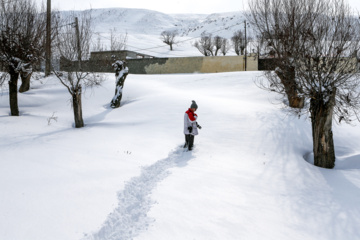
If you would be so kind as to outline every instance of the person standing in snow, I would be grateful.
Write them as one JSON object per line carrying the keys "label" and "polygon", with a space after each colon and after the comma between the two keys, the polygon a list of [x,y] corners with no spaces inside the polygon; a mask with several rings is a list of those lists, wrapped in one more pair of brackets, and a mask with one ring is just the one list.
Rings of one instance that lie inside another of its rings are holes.
{"label": "person standing in snow", "polygon": [[194,112],[196,111],[198,107],[195,101],[193,100],[192,99],[192,103],[189,109],[185,112],[184,119],[184,125],[185,143],[184,148],[186,148],[187,147],[189,151],[191,151],[193,147],[195,134],[196,135],[198,135],[198,128],[201,129],[201,127],[197,122],[198,115]]}

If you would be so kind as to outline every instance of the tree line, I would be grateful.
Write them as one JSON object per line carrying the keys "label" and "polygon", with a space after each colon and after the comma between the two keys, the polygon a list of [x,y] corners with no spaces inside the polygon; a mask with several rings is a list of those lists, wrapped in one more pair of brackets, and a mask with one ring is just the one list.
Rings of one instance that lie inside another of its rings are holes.
{"label": "tree line", "polygon": [[[224,57],[229,51],[232,47],[237,55],[244,55],[244,51],[248,44],[252,39],[251,37],[247,38],[242,30],[239,30],[234,32],[234,33],[230,40],[226,38],[222,37],[218,35],[215,36],[211,33],[206,32],[206,31],[201,34],[200,39],[195,41],[193,45],[202,55],[207,56],[218,56],[218,54],[222,54]],[[166,44],[169,45],[171,52],[173,49],[173,45],[177,43],[175,38],[179,35],[177,30],[166,30],[161,33],[160,39]]]}

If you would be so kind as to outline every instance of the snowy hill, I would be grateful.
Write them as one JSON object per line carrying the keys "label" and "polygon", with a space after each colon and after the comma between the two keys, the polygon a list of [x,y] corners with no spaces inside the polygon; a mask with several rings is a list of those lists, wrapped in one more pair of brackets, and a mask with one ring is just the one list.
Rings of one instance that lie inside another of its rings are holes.
{"label": "snowy hill", "polygon": [[219,31],[219,35],[229,38],[232,36],[233,30],[228,28],[241,25],[242,28],[243,26],[244,15],[240,12],[220,13],[207,15],[205,14],[167,14],[151,10],[141,9],[119,8],[114,8],[110,9],[95,9],[91,10],[96,32],[108,32],[107,30],[114,27],[121,32],[127,32],[130,34],[143,34],[160,35],[161,31],[173,29],[178,30],[179,34],[182,36],[198,37],[203,31],[212,32]]}
{"label": "snowy hill", "polygon": [[[33,81],[31,91],[19,95],[20,117],[9,117],[8,89],[2,89],[0,100],[0,238],[18,240],[115,240],[185,240],[189,239],[206,240],[260,240],[319,240],[360,239],[360,126],[334,125],[334,137],[337,160],[335,170],[320,169],[305,161],[312,154],[311,125],[308,119],[298,119],[286,114],[274,102],[276,95],[260,90],[253,82],[259,72],[235,72],[214,74],[138,75],[129,75],[125,84],[122,106],[116,110],[108,107],[114,92],[114,74],[107,74],[108,78],[101,87],[86,90],[83,95],[83,114],[86,127],[79,129],[73,128],[73,117],[68,91],[53,77]],[[183,115],[194,99],[198,104],[199,123],[203,127],[195,138],[195,149],[191,152],[184,152]]]}
{"label": "snowy hill", "polygon": [[114,9],[96,9],[92,10],[92,16],[94,21],[95,31],[101,33],[108,32],[110,29],[115,27],[119,32],[128,32],[128,34],[143,34],[160,35],[160,31],[174,27],[177,21],[171,16],[160,12],[149,10],[141,9],[112,8]]}
{"label": "snowy hill", "polygon": [[[244,26],[243,22],[245,18],[242,12],[236,12],[213,14],[208,15],[200,14],[167,14],[155,11],[143,9],[117,8],[110,9],[93,9],[91,12],[95,32],[93,42],[96,42],[99,37],[102,43],[108,47],[109,43],[110,29],[114,30],[117,34],[128,35],[127,49],[159,57],[201,56],[197,49],[192,45],[196,39],[200,37],[201,33],[205,31],[209,33],[213,33],[213,36],[218,35],[225,38],[230,39],[235,31],[242,30]],[[160,38],[160,33],[165,30],[177,30],[179,34],[176,41],[181,43],[176,45],[174,51],[169,51],[169,47],[163,43]],[[61,13],[66,16],[69,12],[66,11]],[[229,55],[234,55],[233,50]]]}

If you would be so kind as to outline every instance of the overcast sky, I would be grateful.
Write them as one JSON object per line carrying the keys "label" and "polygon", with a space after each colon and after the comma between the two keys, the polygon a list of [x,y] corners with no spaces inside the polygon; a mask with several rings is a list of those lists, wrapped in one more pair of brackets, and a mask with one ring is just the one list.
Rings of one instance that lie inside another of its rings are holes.
{"label": "overcast sky", "polygon": [[[215,0],[125,0],[127,1],[119,0],[51,0],[52,4],[52,8],[56,8],[59,10],[81,10],[93,8],[113,8],[117,7],[122,8],[140,8],[153,10],[165,13],[199,13],[206,14],[239,11],[246,9],[247,4],[247,0],[223,0],[219,1]],[[348,0],[350,5],[360,11],[360,0]],[[45,2],[48,0],[35,0],[39,2]]]}

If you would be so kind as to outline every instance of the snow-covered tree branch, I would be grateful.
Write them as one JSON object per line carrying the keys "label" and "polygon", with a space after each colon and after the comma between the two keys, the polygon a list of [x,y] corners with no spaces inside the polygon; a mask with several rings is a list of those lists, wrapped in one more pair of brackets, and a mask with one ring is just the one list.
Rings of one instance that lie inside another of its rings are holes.
{"label": "snow-covered tree branch", "polygon": [[10,76],[9,85],[10,104],[11,116],[19,116],[18,99],[17,92],[19,74],[23,80],[23,84],[20,88],[21,92],[29,90],[29,82],[32,71],[32,64],[40,59],[43,54],[45,25],[46,23],[44,14],[41,14],[34,2],[31,0],[14,0],[10,1],[2,1],[0,7],[0,52],[1,60],[4,64]]}

